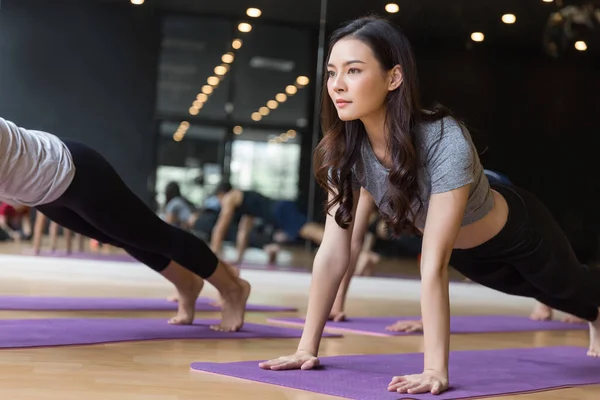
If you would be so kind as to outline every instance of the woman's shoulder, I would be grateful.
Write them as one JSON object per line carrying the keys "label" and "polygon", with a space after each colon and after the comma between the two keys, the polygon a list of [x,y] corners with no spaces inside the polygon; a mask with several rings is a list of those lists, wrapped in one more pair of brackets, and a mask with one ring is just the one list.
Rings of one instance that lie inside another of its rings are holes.
{"label": "woman's shoulder", "polygon": [[178,196],[177,196],[173,198],[166,204],[165,209],[166,212],[174,212],[174,211],[183,207],[187,207],[187,203],[184,201],[182,197]]}
{"label": "woman's shoulder", "polygon": [[473,144],[469,131],[463,123],[451,116],[445,116],[445,117],[435,120],[421,122],[416,130],[416,139],[419,147],[422,153],[427,154],[441,151],[472,150]]}
{"label": "woman's shoulder", "polygon": [[444,138],[454,139],[468,137],[469,133],[463,123],[451,116],[446,116],[435,120],[427,120],[420,122],[417,128],[417,136],[423,144],[428,144]]}

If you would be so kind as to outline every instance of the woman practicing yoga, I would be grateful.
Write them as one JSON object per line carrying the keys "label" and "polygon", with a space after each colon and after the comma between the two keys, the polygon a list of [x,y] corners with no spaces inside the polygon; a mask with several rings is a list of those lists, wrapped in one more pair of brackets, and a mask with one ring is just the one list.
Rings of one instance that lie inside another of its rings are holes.
{"label": "woman practicing yoga", "polygon": [[276,200],[267,197],[255,191],[246,191],[235,189],[227,182],[221,182],[215,192],[221,206],[219,218],[212,232],[211,241],[211,249],[218,254],[222,249],[223,239],[235,214],[242,214],[238,230],[238,258],[240,262],[247,247],[248,236],[253,224],[253,218],[261,218],[264,222],[273,226],[278,232],[273,236],[277,242],[283,242],[294,241],[300,238],[309,240],[318,245],[322,239],[324,229],[321,224],[307,221],[307,217],[299,209],[294,201]]}
{"label": "woman practicing yoga", "polygon": [[199,213],[192,203],[181,194],[180,187],[177,182],[169,182],[166,186],[165,193],[164,220],[170,224],[188,231],[192,228],[199,215]]}
{"label": "woman practicing yoga", "polygon": [[221,325],[213,325],[212,329],[224,331],[237,331],[243,326],[245,306],[251,287],[246,281],[231,275],[226,264],[220,261],[204,242],[193,235],[163,221],[128,188],[114,169],[100,154],[84,145],[73,141],[63,141],[49,133],[21,128],[9,121],[0,118],[0,201],[33,207],[59,225],[88,237],[122,248],[133,257],[161,274],[175,285],[179,296],[178,314],[168,322],[175,324],[191,324],[194,319],[196,301],[205,279],[216,287],[223,302]]}
{"label": "woman practicing yoga", "polygon": [[317,365],[320,339],[342,278],[359,253],[366,228],[365,212],[360,211],[366,202],[359,195],[361,186],[369,192],[392,231],[397,234],[414,227],[423,234],[421,265],[421,312],[424,328],[424,369],[413,374],[393,377],[386,390],[402,393],[440,393],[448,389],[450,322],[448,268],[449,262],[465,276],[481,284],[508,294],[534,298],[547,305],[590,321],[590,356],[600,356],[598,307],[600,303],[600,270],[579,263],[567,240],[550,213],[534,196],[520,188],[489,184],[468,131],[441,106],[427,112],[420,107],[415,63],[409,42],[394,26],[382,19],[369,17],[356,20],[336,31],[331,39],[327,61],[327,85],[323,89],[322,139],[315,151],[315,169],[317,182],[328,191],[327,216],[324,238],[314,260],[313,275],[304,330],[296,353],[258,364],[263,369],[310,369]]}

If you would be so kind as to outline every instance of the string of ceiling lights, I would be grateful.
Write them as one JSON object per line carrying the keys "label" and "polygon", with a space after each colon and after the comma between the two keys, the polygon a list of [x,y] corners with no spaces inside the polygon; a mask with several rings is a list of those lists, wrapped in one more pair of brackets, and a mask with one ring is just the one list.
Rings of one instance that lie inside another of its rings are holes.
{"label": "string of ceiling lights", "polygon": [[268,140],[268,144],[278,144],[287,142],[288,140],[296,137],[296,133],[297,133],[294,129],[290,129],[286,132],[282,133],[274,138]]}
{"label": "string of ceiling lights", "polygon": [[[310,81],[308,77],[304,76],[298,76],[293,84],[287,85],[285,89],[285,93],[277,93],[274,98],[266,102],[266,106],[262,106],[255,112],[251,113],[251,119],[258,122],[264,117],[270,114],[271,110],[277,109],[280,103],[284,103],[288,97],[294,96],[298,91],[306,87]],[[297,132],[293,129],[289,129],[289,130],[269,140],[268,139],[268,144],[279,144],[287,142],[288,140],[296,137]],[[234,133],[238,134],[240,133],[236,133],[236,129],[234,127]]]}
{"label": "string of ceiling lights", "polygon": [[277,109],[280,103],[284,103],[288,98],[296,94],[298,90],[302,89],[307,86],[310,81],[308,77],[304,76],[298,76],[294,84],[287,85],[285,89],[285,93],[277,93],[274,98],[266,102],[266,105],[261,107],[256,111],[251,114],[251,119],[254,121],[260,121],[264,117],[268,115],[273,110]]}
{"label": "string of ceiling lights", "polygon": [[[216,66],[213,71],[215,73],[207,78],[207,84],[203,86],[190,107],[188,111],[190,115],[198,115],[200,111],[219,85],[229,71],[235,59],[236,51],[242,48],[243,42],[241,39],[237,38],[231,42],[231,51],[222,55],[221,59],[222,63]],[[190,126],[187,121],[182,121],[173,136],[173,140],[178,142],[183,140]],[[255,8],[247,8],[246,15],[252,18],[259,18],[262,14],[262,10]],[[238,31],[242,33],[249,33],[252,29],[252,25],[247,22],[240,22],[238,25]]]}

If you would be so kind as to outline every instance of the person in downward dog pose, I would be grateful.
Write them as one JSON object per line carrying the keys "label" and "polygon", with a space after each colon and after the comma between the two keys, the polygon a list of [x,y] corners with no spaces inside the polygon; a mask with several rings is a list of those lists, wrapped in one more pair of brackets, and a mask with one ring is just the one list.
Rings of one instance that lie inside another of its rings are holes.
{"label": "person in downward dog pose", "polygon": [[179,297],[178,314],[168,322],[174,324],[191,324],[194,319],[196,301],[205,279],[216,287],[223,301],[221,324],[212,326],[213,330],[236,331],[243,326],[246,302],[250,292],[250,285],[245,281],[232,275],[227,265],[220,261],[204,242],[192,234],[166,223],[129,189],[106,159],[94,150],[78,142],[60,139],[51,133],[21,128],[11,121],[0,119],[0,201],[33,207],[52,221],[72,231],[108,244],[123,248],[129,254],[162,275],[176,286]]}
{"label": "person in downward dog pose", "polygon": [[323,225],[308,221],[306,216],[300,210],[294,201],[274,200],[254,191],[235,190],[229,182],[221,182],[215,192],[221,207],[219,217],[211,234],[211,249],[217,254],[222,250],[223,240],[235,215],[241,215],[237,236],[238,264],[242,261],[244,253],[248,246],[248,238],[255,218],[261,218],[264,222],[273,226],[276,230],[274,240],[278,243],[294,241],[300,238],[312,241],[316,245],[320,244],[323,234]]}
{"label": "person in downward dog pose", "polygon": [[368,16],[354,21],[334,32],[329,46],[326,85],[323,89],[322,125],[324,136],[314,152],[316,180],[328,191],[327,213],[324,239],[315,257],[306,320],[296,353],[259,363],[260,368],[275,370],[300,368],[309,369],[319,364],[318,354],[320,339],[338,288],[348,268],[359,254],[366,225],[362,208],[370,202],[359,196],[361,186],[368,191],[394,234],[398,235],[407,229],[417,229],[423,236],[421,262],[421,312],[424,330],[424,369],[413,374],[392,377],[386,390],[402,393],[440,393],[448,389],[450,322],[448,264],[473,281],[508,294],[528,297],[589,321],[591,335],[588,356],[600,356],[600,321],[598,317],[600,302],[600,270],[578,263],[567,239],[545,206],[527,191],[513,186],[496,185],[490,187],[469,132],[447,109],[440,106],[425,111],[420,105],[415,62],[409,42],[395,26],[383,19]]}

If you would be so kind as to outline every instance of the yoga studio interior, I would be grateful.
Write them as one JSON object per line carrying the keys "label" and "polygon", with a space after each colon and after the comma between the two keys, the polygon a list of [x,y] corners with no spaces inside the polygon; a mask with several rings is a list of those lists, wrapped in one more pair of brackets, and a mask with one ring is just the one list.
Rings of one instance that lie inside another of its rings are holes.
{"label": "yoga studio interior", "polygon": [[[595,176],[600,138],[600,0],[219,0],[0,0],[0,119],[0,152],[0,398],[8,400],[185,400],[234,399],[295,400],[358,399],[362,400],[439,399],[588,400],[600,399],[600,322],[571,309],[600,307],[600,180]],[[74,156],[74,181],[97,191],[72,210],[82,222],[102,214],[97,230],[84,230],[44,212],[53,206],[18,199],[21,192],[44,191],[31,176],[47,181],[70,157],[44,164],[46,139],[36,141],[39,151],[10,139],[41,132],[88,146],[107,160],[138,202],[103,184],[102,170],[91,173],[99,182],[82,182],[86,161]],[[251,285],[242,325],[226,330],[229,292],[221,292],[223,275],[237,286],[243,279]],[[167,275],[125,250],[146,244],[144,250],[176,264],[185,285],[200,297],[193,303]],[[421,143],[425,126],[463,126],[463,139],[443,139],[433,158]],[[501,193],[528,193],[546,207],[545,225],[533,225],[534,213],[518,194],[503,202]],[[422,196],[427,225],[411,224],[409,202]],[[423,122],[435,110],[449,110],[456,125]],[[470,266],[475,274],[463,273],[455,254],[478,254]],[[396,378],[421,390],[416,393],[389,387]],[[328,215],[328,181],[334,193],[343,192]],[[524,234],[534,254],[544,251],[545,259],[520,252]],[[488,223],[458,221],[464,213],[489,218]],[[16,171],[28,151],[34,171]],[[516,255],[492,254],[501,240]],[[460,180],[465,182],[440,194],[438,188]],[[516,274],[514,285],[494,271]],[[461,247],[464,232],[476,250]],[[215,274],[200,277],[196,270],[209,271],[217,263]],[[522,295],[519,282],[529,285],[531,295]],[[281,370],[263,364],[280,359]],[[493,236],[482,238],[502,218]],[[522,229],[507,235],[508,225]]]}

